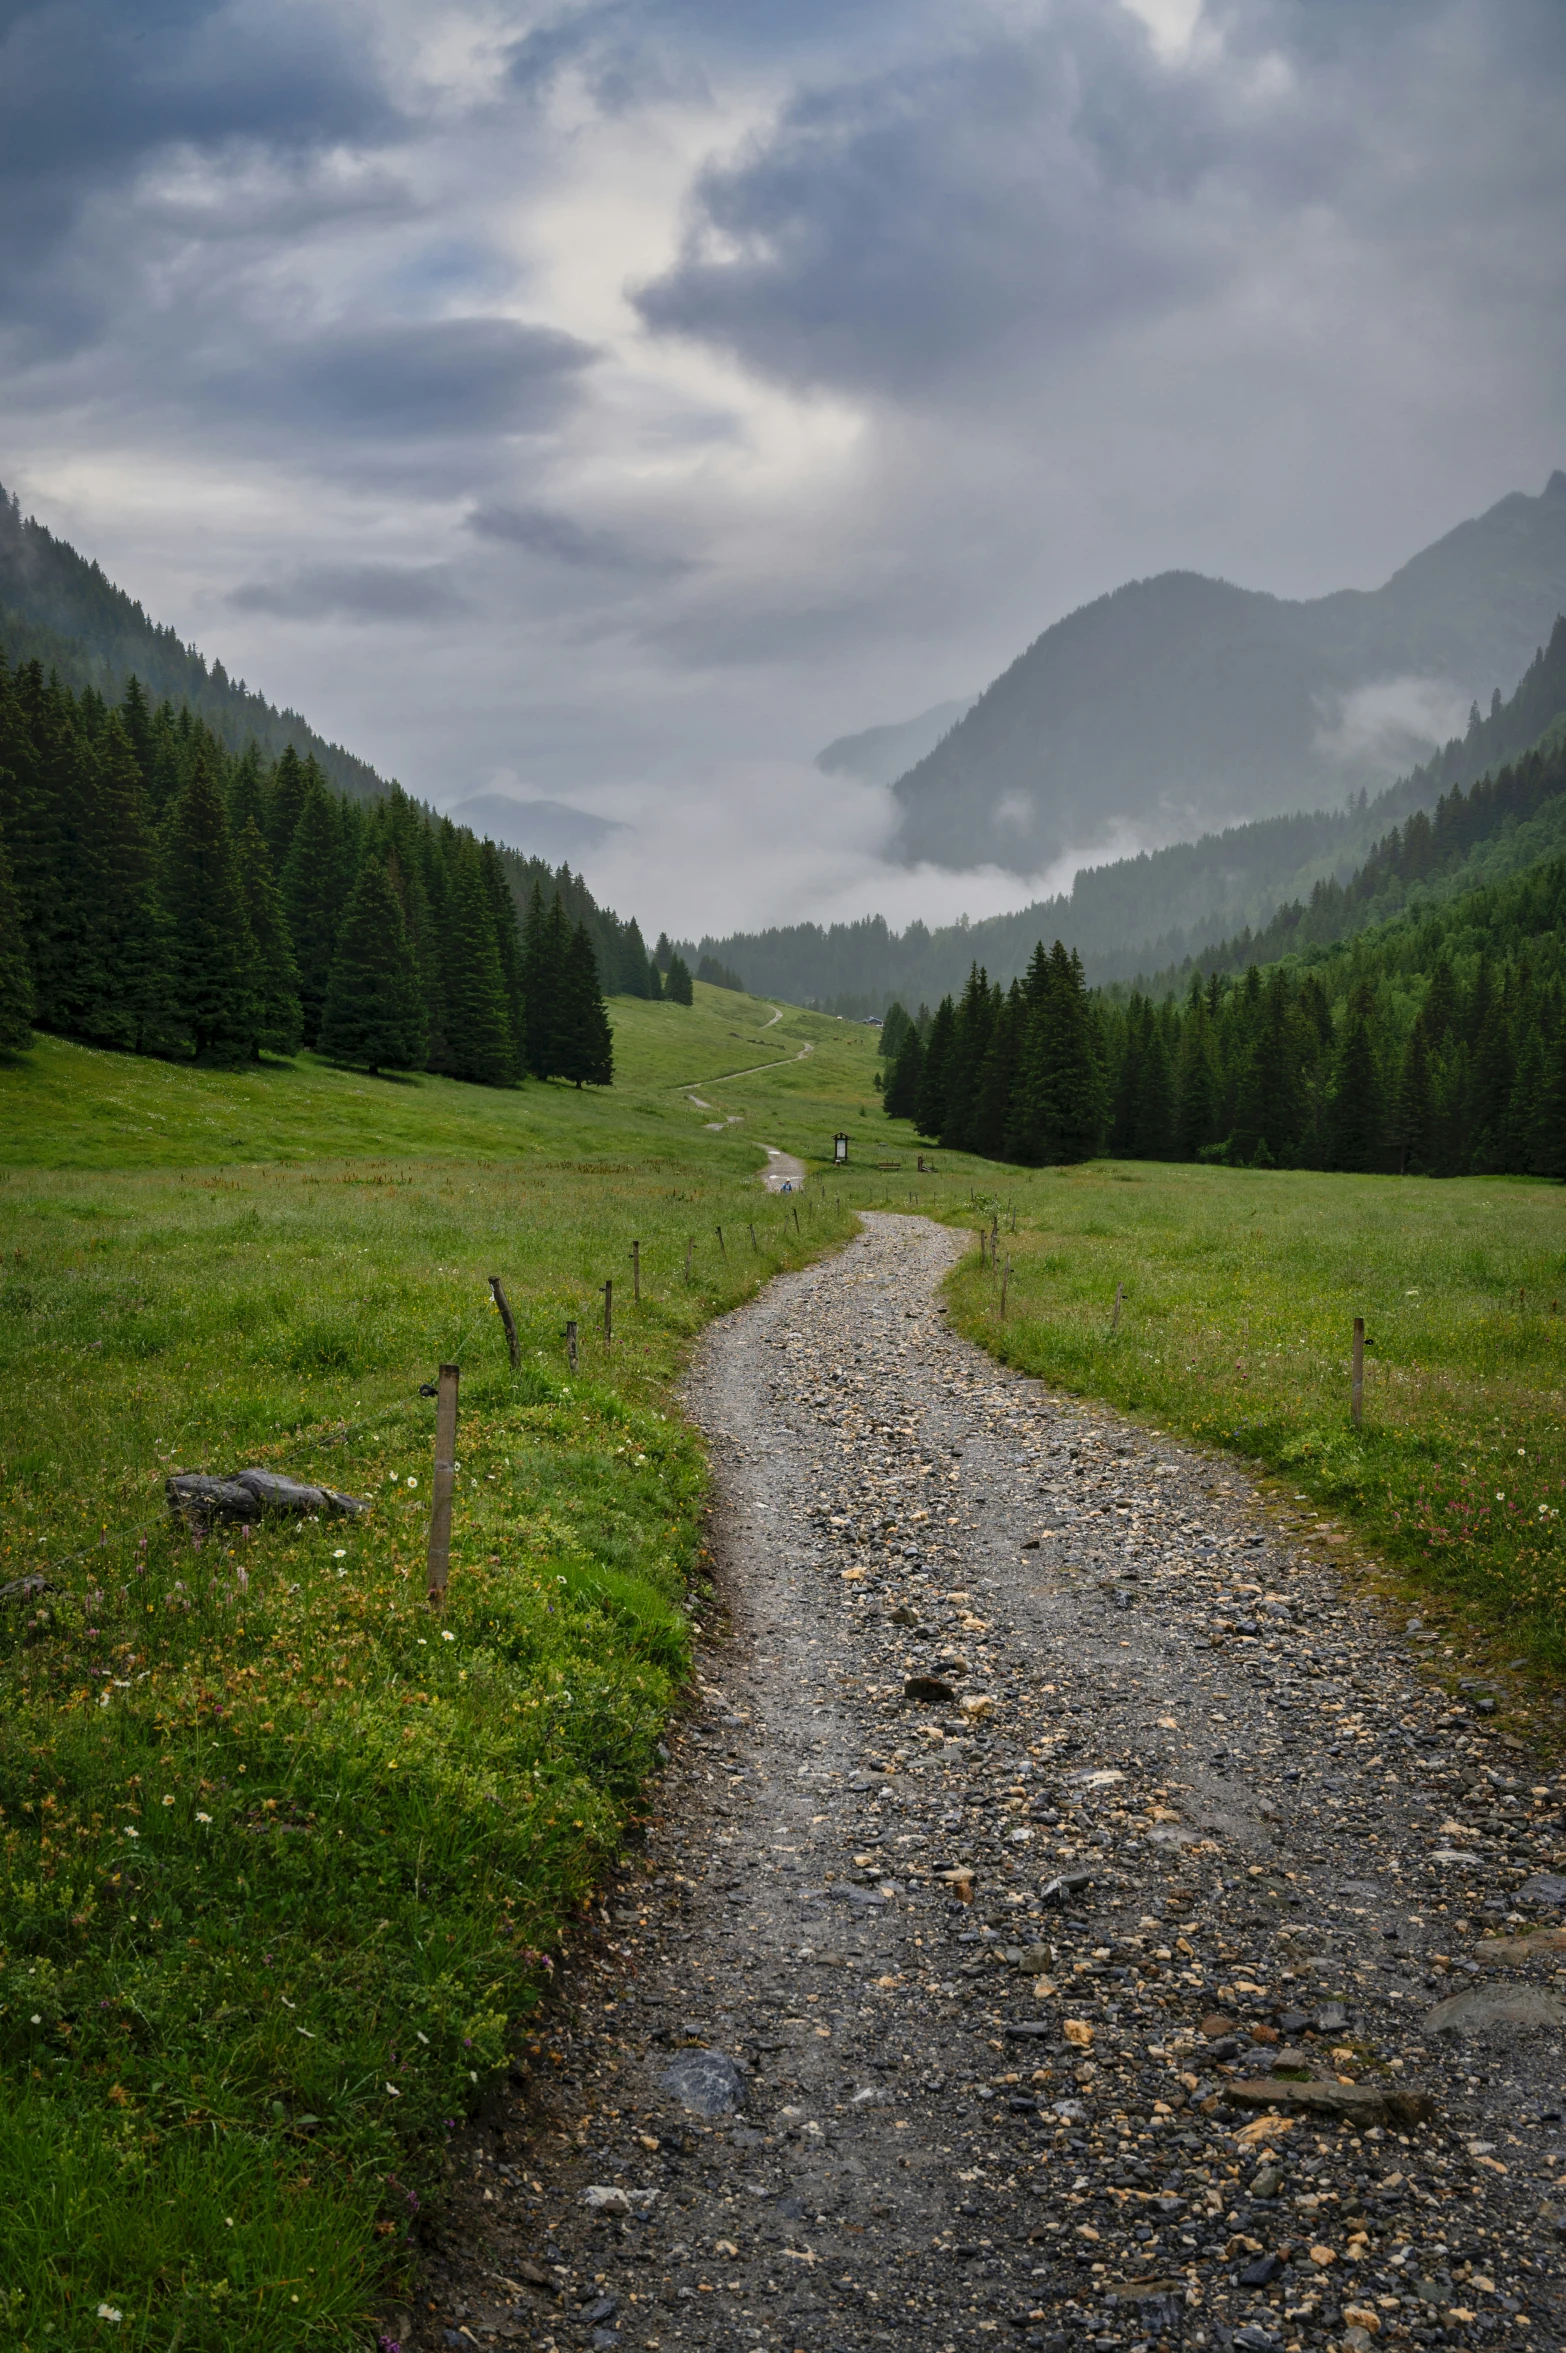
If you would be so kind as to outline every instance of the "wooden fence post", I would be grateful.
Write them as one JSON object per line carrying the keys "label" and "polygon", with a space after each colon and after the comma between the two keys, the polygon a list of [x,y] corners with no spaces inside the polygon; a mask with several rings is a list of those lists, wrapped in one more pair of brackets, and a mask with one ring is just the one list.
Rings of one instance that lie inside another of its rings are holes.
{"label": "wooden fence post", "polygon": [[640,1240],[633,1242],[631,1249],[631,1258],[633,1277],[633,1302],[639,1304],[640,1298]]}
{"label": "wooden fence post", "polygon": [[612,1278],[602,1286],[604,1300],[603,1323],[604,1344],[607,1350],[612,1346]]}
{"label": "wooden fence post", "polygon": [[749,1223],[749,1230],[753,1251],[760,1252],[753,1219]]}
{"label": "wooden fence post", "polygon": [[438,1375],[433,1498],[428,1544],[428,1602],[436,1612],[442,1607],[448,1582],[458,1409],[459,1368],[454,1364],[441,1364]]}
{"label": "wooden fence post", "polygon": [[1113,1307],[1111,1329],[1113,1333],[1118,1331],[1122,1301],[1124,1296],[1124,1285],[1117,1282]]}
{"label": "wooden fence post", "polygon": [[797,1205],[791,1205],[793,1208],[793,1217],[797,1235],[801,1230],[800,1225],[799,1214]]}
{"label": "wooden fence post", "polygon": [[715,1228],[721,1254],[726,1264],[726,1247],[724,1240],[722,1227],[720,1225]]}
{"label": "wooden fence post", "polygon": [[515,1372],[519,1366],[519,1344],[513,1315],[506,1297],[501,1279],[498,1275],[491,1275],[488,1279],[495,1303],[501,1318],[507,1340],[511,1369]]}
{"label": "wooden fence post", "polygon": [[1353,1348],[1351,1390],[1351,1419],[1356,1428],[1362,1424],[1364,1365],[1364,1318],[1356,1315],[1353,1327]]}
{"label": "wooden fence post", "polygon": [[568,1319],[565,1329],[565,1334],[569,1367],[574,1374],[578,1369],[578,1325],[576,1319]]}

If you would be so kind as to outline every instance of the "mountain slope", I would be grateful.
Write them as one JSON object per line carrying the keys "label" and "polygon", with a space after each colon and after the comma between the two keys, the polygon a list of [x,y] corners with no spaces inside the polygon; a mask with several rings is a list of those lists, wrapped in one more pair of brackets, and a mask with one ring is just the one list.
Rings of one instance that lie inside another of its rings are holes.
{"label": "mountain slope", "polygon": [[928,754],[973,706],[973,697],[939,703],[908,721],[883,725],[836,739],[817,754],[815,766],[826,774],[848,773],[871,785],[888,786]]}
{"label": "mountain slope", "polygon": [[181,641],[173,629],[157,625],[93,563],[21,511],[18,502],[0,486],[0,643],[14,666],[36,658],[76,691],[89,686],[111,703],[120,700],[128,676],[137,676],[153,701],[187,705],[234,752],[252,739],[274,758],[290,745],[303,757],[313,754],[331,784],[356,799],[370,800],[386,792],[386,784],[369,764],[318,735],[296,711],[278,709]]}
{"label": "mountain slope", "polygon": [[[1025,971],[1036,940],[1059,937],[1078,951],[1092,982],[1125,980],[1190,959],[1230,961],[1237,936],[1263,931],[1291,901],[1310,902],[1319,884],[1345,885],[1400,822],[1527,755],[1566,710],[1566,619],[1559,619],[1512,696],[1384,793],[1346,808],[1273,817],[1077,873],[1071,893],[1033,902],[1018,912],[932,930],[915,922],[899,937],[878,917],[825,928],[809,925],[703,941],[691,950],[739,968],[751,988],[854,1015],[880,1013],[893,998],[913,1006],[958,989],[975,959],[1005,983]],[[1353,921],[1380,920],[1361,910]]]}
{"label": "mountain slope", "polygon": [[1538,499],[1516,493],[1414,557],[1381,588],[1293,602],[1182,571],[1131,583],[1056,623],[995,681],[950,733],[896,783],[901,857],[960,868],[990,861],[1024,874],[1095,838],[1112,820],[1189,833],[1379,788],[1440,737],[1452,708],[1515,681],[1566,605],[1566,473],[1556,472]]}

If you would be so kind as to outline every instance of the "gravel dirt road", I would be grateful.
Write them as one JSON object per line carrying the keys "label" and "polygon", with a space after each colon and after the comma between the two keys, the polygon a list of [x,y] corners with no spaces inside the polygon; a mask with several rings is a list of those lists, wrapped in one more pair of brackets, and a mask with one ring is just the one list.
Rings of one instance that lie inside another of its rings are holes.
{"label": "gravel dirt road", "polygon": [[1450,1699],[1421,1648],[1219,1462],[1006,1372],[945,1328],[938,1286],[965,1239],[920,1219],[877,1215],[843,1255],[780,1282],[709,1335],[688,1390],[715,1459],[714,1580],[722,1606],[641,1854],[627,1859],[504,2095],[460,2148],[453,2206],[398,2335],[405,2346],[777,2349],[1226,2346],[1560,2345],[1562,1910],[1560,1785],[1489,1726],[1483,1694]]}

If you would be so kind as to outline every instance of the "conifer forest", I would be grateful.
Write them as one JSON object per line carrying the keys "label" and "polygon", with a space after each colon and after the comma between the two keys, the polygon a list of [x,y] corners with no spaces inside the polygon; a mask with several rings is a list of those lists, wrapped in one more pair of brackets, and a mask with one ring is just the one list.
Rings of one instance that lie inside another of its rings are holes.
{"label": "conifer forest", "polygon": [[204,720],[165,701],[154,709],[135,678],[112,706],[90,686],[75,694],[34,659],[13,672],[0,653],[0,1046],[19,1048],[35,1027],[99,1046],[211,1065],[293,1053],[302,1045],[374,1072],[427,1070],[494,1087],[533,1077],[600,1086],[613,1082],[613,1053],[604,995],[663,996],[665,984],[637,926],[597,906],[579,877],[524,858],[426,810],[395,786],[370,805],[331,788],[313,755],[264,757],[255,741],[232,753]]}

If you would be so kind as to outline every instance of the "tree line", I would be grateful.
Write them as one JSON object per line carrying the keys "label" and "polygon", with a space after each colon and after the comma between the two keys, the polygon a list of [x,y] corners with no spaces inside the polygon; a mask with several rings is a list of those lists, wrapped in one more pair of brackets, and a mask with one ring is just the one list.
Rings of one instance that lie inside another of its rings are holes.
{"label": "tree line", "polygon": [[1076,957],[1038,946],[1026,979],[1004,991],[976,965],[961,996],[913,1016],[894,1006],[883,1029],[886,1111],[944,1146],[1026,1164],[1078,1161],[1106,1151],[1121,1157],[1439,1175],[1514,1173],[1566,1177],[1566,858],[1550,859],[1517,876],[1308,957],[1191,976],[1183,995],[1086,991]]}
{"label": "tree line", "polygon": [[234,755],[189,707],[152,706],[135,678],[114,706],[89,687],[76,695],[34,661],[13,672],[0,652],[0,1044],[23,1045],[32,1025],[91,1043],[168,1057],[230,1062],[307,1047],[373,1070],[427,1069],[494,1086],[531,1076],[609,1085],[614,1069],[601,966],[624,994],[661,995],[662,983],[636,926],[594,906],[580,879],[513,854],[422,808],[395,786],[369,805],[332,790],[316,762],[288,746],[269,763],[254,742]]}

